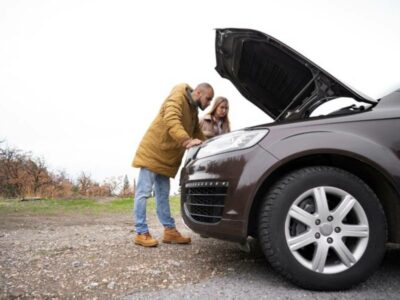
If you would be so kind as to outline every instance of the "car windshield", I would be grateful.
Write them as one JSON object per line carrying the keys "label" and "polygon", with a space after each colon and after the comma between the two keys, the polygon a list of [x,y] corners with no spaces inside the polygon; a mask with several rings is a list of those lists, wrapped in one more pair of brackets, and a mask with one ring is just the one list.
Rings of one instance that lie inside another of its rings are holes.
{"label": "car windshield", "polygon": [[352,113],[359,112],[363,111],[373,106],[374,104],[357,101],[352,98],[348,97],[338,97],[324,103],[320,105],[310,114],[310,118],[315,117],[325,116],[332,115],[336,115]]}

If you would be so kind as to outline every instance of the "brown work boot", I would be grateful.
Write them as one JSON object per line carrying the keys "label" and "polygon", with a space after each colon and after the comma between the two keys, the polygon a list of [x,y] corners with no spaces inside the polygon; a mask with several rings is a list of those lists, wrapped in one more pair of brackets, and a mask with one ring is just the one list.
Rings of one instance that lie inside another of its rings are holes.
{"label": "brown work boot", "polygon": [[136,235],[134,241],[135,244],[140,245],[146,247],[154,247],[158,245],[158,241],[155,239],[153,239],[149,232],[147,232],[145,233]]}
{"label": "brown work boot", "polygon": [[166,243],[188,244],[191,242],[191,238],[189,237],[184,237],[175,229],[177,228],[165,228],[164,233],[163,242]]}

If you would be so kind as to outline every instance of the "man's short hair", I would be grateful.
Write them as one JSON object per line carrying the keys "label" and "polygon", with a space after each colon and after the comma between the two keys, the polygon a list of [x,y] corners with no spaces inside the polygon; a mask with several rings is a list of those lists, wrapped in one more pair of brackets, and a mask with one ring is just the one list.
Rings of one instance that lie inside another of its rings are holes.
{"label": "man's short hair", "polygon": [[198,84],[195,89],[198,90],[203,90],[208,89],[213,90],[213,87],[208,83],[204,82],[199,84]]}

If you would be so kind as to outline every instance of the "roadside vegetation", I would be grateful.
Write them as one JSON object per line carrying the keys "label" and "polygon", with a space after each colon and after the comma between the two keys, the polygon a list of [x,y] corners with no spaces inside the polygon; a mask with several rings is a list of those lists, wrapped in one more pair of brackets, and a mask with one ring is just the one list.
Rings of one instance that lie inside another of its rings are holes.
{"label": "roadside vegetation", "polygon": [[[0,215],[17,213],[36,214],[46,214],[71,213],[90,214],[113,213],[119,214],[122,213],[126,213],[130,214],[132,212],[133,204],[132,198],[114,198],[110,199],[44,199],[25,201],[19,201],[3,199],[0,199]],[[171,210],[172,214],[178,214],[180,209],[179,196],[174,196],[170,198]],[[147,209],[149,213],[156,213],[155,198],[149,198],[147,204]]]}
{"label": "roadside vegetation", "polygon": [[67,199],[89,198],[100,197],[133,197],[135,182],[131,184],[127,176],[108,177],[102,182],[97,182],[91,178],[91,175],[83,171],[76,179],[72,179],[66,172],[62,170],[56,171],[50,170],[44,158],[38,157],[29,152],[24,151],[17,148],[7,146],[4,141],[0,141],[0,197],[6,198],[24,199],[40,198]]}
{"label": "roadside vegetation", "polygon": [[[94,214],[110,213],[121,214],[131,214],[133,207],[133,202],[132,198],[113,198],[109,199],[43,199],[24,201],[9,200],[5,199],[0,199],[0,215],[17,213],[34,214],[63,214],[67,213]],[[180,209],[180,203],[179,196],[172,196],[170,199],[171,211],[173,215],[178,214]],[[150,197],[148,200],[147,209],[149,213],[156,213],[155,199]]]}

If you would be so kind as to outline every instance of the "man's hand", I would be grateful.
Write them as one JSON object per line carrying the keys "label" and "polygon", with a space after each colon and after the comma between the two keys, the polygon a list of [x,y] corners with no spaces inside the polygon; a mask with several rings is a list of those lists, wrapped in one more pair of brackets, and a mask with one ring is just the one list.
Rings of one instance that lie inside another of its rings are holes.
{"label": "man's hand", "polygon": [[202,144],[202,141],[198,139],[193,139],[189,140],[189,142],[185,145],[186,149],[188,149],[194,146],[196,146]]}

